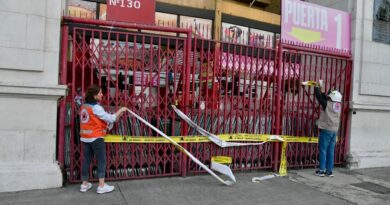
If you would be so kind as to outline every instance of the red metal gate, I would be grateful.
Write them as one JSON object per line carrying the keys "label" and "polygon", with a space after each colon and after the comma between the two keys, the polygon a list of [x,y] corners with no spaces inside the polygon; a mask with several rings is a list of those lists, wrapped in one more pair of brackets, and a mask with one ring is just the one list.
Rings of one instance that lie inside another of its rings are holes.
{"label": "red metal gate", "polygon": [[[305,48],[285,44],[281,44],[279,55],[281,55],[280,61],[281,67],[286,67],[286,65],[292,65],[296,67],[287,73],[285,68],[281,75],[282,80],[280,86],[283,91],[283,96],[279,96],[281,104],[280,109],[281,113],[280,117],[281,125],[279,132],[284,135],[297,136],[318,136],[318,130],[314,124],[319,117],[320,107],[314,96],[314,90],[311,88],[300,86],[300,82],[311,80],[316,80],[323,79],[325,83],[325,90],[336,89],[343,93],[343,97],[341,121],[341,125],[338,136],[338,141],[336,147],[335,164],[344,164],[348,146],[349,137],[347,131],[349,124],[349,103],[351,99],[351,85],[352,61],[349,53],[344,53],[333,50],[327,50],[319,47]],[[318,161],[317,144],[301,143],[289,143],[287,150],[287,159],[289,167],[312,167],[316,165]]]}
{"label": "red metal gate", "polygon": [[[318,136],[313,122],[318,118],[319,106],[315,101],[313,90],[299,85],[301,81],[325,79],[326,88],[338,88],[344,95],[342,124],[335,163],[342,164],[345,158],[348,117],[348,103],[350,98],[351,64],[350,56],[344,54],[305,48],[278,43],[276,48],[252,46],[193,38],[190,30],[148,26],[71,18],[66,18],[62,27],[61,83],[69,86],[68,96],[62,100],[59,109],[58,160],[65,171],[70,182],[76,182],[80,180],[82,146],[79,140],[78,113],[79,106],[83,101],[83,95],[86,88],[93,83],[100,85],[105,93],[103,104],[108,111],[115,111],[121,106],[126,106],[170,136],[186,136],[198,134],[179,119],[169,105],[174,103],[199,125],[215,134],[230,133],[245,133],[278,134],[297,136]],[[202,171],[196,164],[190,161],[170,144],[150,143],[107,143],[107,170],[106,174],[108,179],[124,179],[195,174]],[[280,160],[279,143],[266,143],[262,145],[230,148],[220,148],[211,143],[185,143],[185,147],[202,162],[209,164],[212,156],[219,155],[231,156],[233,160],[232,169],[238,171],[276,168]],[[317,163],[317,148],[314,144],[289,143],[287,159],[289,167],[314,167]],[[125,136],[146,137],[158,136],[155,132],[130,116],[125,115],[115,125],[111,133]],[[96,178],[96,163],[91,168],[91,178]]]}

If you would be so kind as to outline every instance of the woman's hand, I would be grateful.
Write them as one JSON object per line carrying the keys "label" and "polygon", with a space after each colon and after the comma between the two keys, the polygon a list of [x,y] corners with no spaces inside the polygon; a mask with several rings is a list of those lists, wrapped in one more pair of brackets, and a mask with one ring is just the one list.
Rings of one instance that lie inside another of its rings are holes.
{"label": "woman's hand", "polygon": [[125,111],[127,111],[127,108],[126,107],[122,107],[115,113],[116,117],[116,120],[120,119],[118,118],[122,116]]}

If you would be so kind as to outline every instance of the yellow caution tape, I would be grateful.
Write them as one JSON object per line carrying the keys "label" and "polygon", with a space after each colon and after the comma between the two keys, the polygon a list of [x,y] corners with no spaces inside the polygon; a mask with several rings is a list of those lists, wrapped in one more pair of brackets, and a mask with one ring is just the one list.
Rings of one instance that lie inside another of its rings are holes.
{"label": "yellow caution tape", "polygon": [[283,142],[282,146],[281,157],[281,161],[279,169],[279,176],[286,176],[287,174],[287,163],[286,154],[287,142]]}
{"label": "yellow caution tape", "polygon": [[[282,141],[275,139],[278,138],[283,140],[282,144],[281,159],[279,170],[279,176],[287,176],[287,166],[286,151],[288,143],[318,143],[318,137],[304,137],[294,136],[280,135],[258,134],[250,134],[239,133],[235,134],[222,134],[217,136],[224,141],[230,141],[263,142],[280,142]],[[104,138],[105,142],[116,143],[170,143],[168,140],[162,137],[150,136],[128,136],[112,135],[108,135]],[[211,142],[207,137],[203,136],[175,136],[170,138],[177,143],[202,143]],[[232,158],[227,156],[213,156],[211,160],[218,163],[223,164],[232,164]],[[338,136],[337,139],[338,142]]]}
{"label": "yellow caution tape", "polygon": [[214,162],[222,164],[231,164],[232,162],[232,158],[227,156],[213,156],[211,159],[212,162]]}
{"label": "yellow caution tape", "polygon": [[[105,142],[116,143],[171,143],[163,137],[149,136],[132,136],[110,135],[105,136]],[[276,135],[262,134],[246,134],[238,133],[236,134],[224,134],[218,135],[219,138],[225,141],[261,142],[279,142],[279,140],[273,139],[271,137]],[[198,143],[211,142],[207,137],[203,136],[175,136],[171,137],[175,142],[180,143]],[[280,137],[285,142],[308,143],[318,143],[318,137],[303,137],[282,135],[278,137]]]}
{"label": "yellow caution tape", "polygon": [[302,82],[301,84],[305,86],[316,86],[317,84],[317,82],[315,81],[310,80],[308,81]]}
{"label": "yellow caution tape", "polygon": [[[112,135],[108,135],[104,138],[105,142],[116,143],[170,143],[168,140],[162,137],[158,137],[152,136],[148,137],[142,136],[128,136]],[[176,137],[171,137],[172,140],[178,143],[195,143],[206,142],[210,142],[210,141],[207,137],[201,136],[185,136],[187,137],[181,136],[174,136]]]}

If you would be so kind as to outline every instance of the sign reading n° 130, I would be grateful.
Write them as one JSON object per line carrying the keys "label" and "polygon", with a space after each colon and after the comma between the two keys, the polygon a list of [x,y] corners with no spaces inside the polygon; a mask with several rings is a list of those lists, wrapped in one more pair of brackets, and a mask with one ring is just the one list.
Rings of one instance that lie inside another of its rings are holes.
{"label": "sign reading n\u00b0 130", "polygon": [[281,38],[284,40],[300,43],[312,44],[332,48],[350,50],[350,15],[349,13],[297,0],[282,0]]}
{"label": "sign reading n\u00b0 130", "polygon": [[155,24],[155,0],[107,0],[107,20],[118,21],[145,24]]}

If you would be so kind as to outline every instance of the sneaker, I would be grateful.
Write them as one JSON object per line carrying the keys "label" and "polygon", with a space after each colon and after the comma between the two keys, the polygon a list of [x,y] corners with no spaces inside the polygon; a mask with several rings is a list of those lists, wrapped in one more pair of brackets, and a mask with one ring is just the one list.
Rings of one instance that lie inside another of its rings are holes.
{"label": "sneaker", "polygon": [[333,172],[327,172],[325,175],[328,177],[334,177],[334,176]]}
{"label": "sneaker", "polygon": [[316,177],[317,176],[324,177],[325,175],[325,171],[317,170],[315,172]]}
{"label": "sneaker", "polygon": [[80,187],[80,192],[86,192],[90,189],[92,188],[92,184],[88,182],[86,185],[81,184]]}
{"label": "sneaker", "polygon": [[97,189],[97,193],[100,194],[112,192],[115,188],[114,186],[111,186],[107,184],[103,184],[105,185],[102,187],[98,186]]}

